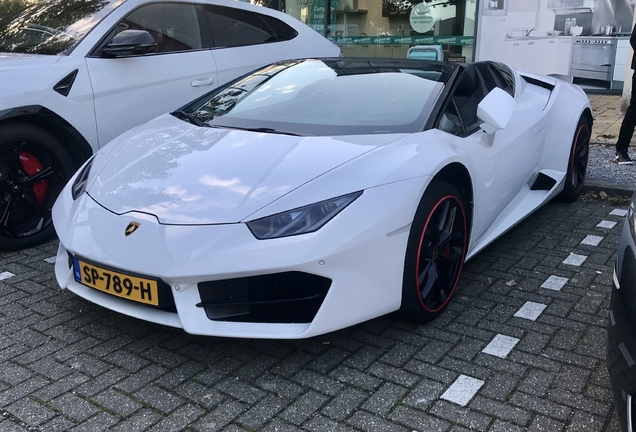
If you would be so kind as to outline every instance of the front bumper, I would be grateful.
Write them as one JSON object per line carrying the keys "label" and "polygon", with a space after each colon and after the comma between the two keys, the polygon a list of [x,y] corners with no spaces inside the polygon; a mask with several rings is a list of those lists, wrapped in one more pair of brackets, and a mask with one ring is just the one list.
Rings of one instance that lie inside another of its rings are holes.
{"label": "front bumper", "polygon": [[[183,329],[188,333],[215,336],[261,338],[305,338],[336,330],[377,317],[400,308],[404,256],[411,222],[426,181],[419,178],[370,189],[320,230],[310,234],[271,240],[256,240],[245,224],[190,226],[160,225],[154,216],[133,212],[117,215],[103,208],[85,193],[74,202],[66,188],[53,209],[54,222],[60,241],[55,270],[58,283],[81,297],[112,310],[140,319]],[[210,319],[210,311],[198,305],[202,302],[200,287],[202,283],[283,273],[298,272],[331,280],[327,294],[310,322],[232,322]],[[170,287],[176,312],[153,308],[92,289],[75,281],[68,257],[69,253],[121,271],[159,278]],[[127,238],[123,233],[130,222],[141,223],[140,228]]]}

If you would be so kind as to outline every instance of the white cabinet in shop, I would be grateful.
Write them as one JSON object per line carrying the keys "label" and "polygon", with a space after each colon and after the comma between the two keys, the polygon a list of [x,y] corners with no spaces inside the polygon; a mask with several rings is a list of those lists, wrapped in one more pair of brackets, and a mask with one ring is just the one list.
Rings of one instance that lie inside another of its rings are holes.
{"label": "white cabinet in shop", "polygon": [[624,81],[627,68],[628,57],[630,48],[629,39],[619,39],[617,42],[617,46],[614,66],[613,81]]}
{"label": "white cabinet in shop", "polygon": [[566,38],[557,38],[557,50],[555,60],[555,65],[553,74],[562,75],[566,76],[570,74],[571,57],[572,57],[573,40],[570,36]]}
{"label": "white cabinet in shop", "polygon": [[543,74],[544,64],[543,66],[544,60],[542,59],[543,55],[544,46],[546,45],[544,40],[534,40],[528,42],[528,46],[525,59],[524,69],[530,72],[539,73]]}
{"label": "white cabinet in shop", "polygon": [[542,73],[546,75],[551,74],[555,74],[558,46],[556,37],[555,38],[545,40],[546,44],[545,50],[543,54],[541,55],[542,59],[543,71]]}
{"label": "white cabinet in shop", "polygon": [[528,48],[525,63],[525,69],[530,72],[541,74],[551,74],[555,68],[554,65],[557,52],[557,42],[555,37],[550,39],[539,39],[528,42]]}
{"label": "white cabinet in shop", "polygon": [[504,57],[504,61],[511,65],[533,73],[548,75],[553,74],[567,75],[569,68],[571,52],[571,39],[567,39],[561,42],[561,39],[555,38],[544,38],[517,40],[509,40],[505,42]]}
{"label": "white cabinet in shop", "polygon": [[510,40],[506,41],[505,40],[504,58],[505,63],[515,67],[521,68],[521,69],[525,68],[526,53],[528,46],[528,40]]}

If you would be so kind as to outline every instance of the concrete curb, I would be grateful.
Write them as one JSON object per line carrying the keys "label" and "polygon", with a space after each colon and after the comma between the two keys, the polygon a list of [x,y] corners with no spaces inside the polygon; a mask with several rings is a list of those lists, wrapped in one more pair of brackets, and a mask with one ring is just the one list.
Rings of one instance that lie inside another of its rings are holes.
{"label": "concrete curb", "polygon": [[625,184],[618,184],[603,182],[590,182],[586,181],[582,189],[582,193],[593,192],[597,193],[604,192],[609,196],[631,196],[636,190],[636,184],[629,185]]}
{"label": "concrete curb", "polygon": [[614,148],[615,146],[615,142],[603,141],[595,140],[591,140],[589,145],[593,145],[600,146]]}

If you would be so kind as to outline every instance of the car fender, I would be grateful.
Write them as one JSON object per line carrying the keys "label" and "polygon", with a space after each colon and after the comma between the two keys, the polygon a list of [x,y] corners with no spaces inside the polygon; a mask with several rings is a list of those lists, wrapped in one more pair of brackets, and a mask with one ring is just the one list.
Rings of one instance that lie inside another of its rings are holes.
{"label": "car fender", "polygon": [[[77,59],[62,55],[59,60],[52,64],[45,62],[23,66],[19,60],[10,58],[5,62],[0,61],[0,119],[12,119],[18,121],[24,121],[27,116],[44,115],[57,121],[64,129],[69,131],[78,142],[82,142],[90,147],[92,154],[97,148],[97,129],[93,106],[93,96],[91,83],[83,59]],[[74,72],[78,71],[68,96],[56,92],[53,87],[62,80]]]}
{"label": "car fender", "polygon": [[453,163],[459,163],[465,166],[467,162],[460,149],[450,140],[444,140],[444,133],[438,130],[431,130],[423,132],[399,137],[394,141],[371,151],[340,166],[320,176],[308,183],[292,191],[247,217],[245,222],[353,192],[416,178],[421,179],[420,192],[413,200],[411,219],[423,194],[431,179],[445,167]]}
{"label": "car fender", "polygon": [[580,118],[585,115],[590,121],[590,127],[592,127],[591,105],[587,96],[579,87],[559,80],[552,93],[548,106],[546,139],[544,151],[540,165],[542,169],[552,169],[567,172],[573,138]]}

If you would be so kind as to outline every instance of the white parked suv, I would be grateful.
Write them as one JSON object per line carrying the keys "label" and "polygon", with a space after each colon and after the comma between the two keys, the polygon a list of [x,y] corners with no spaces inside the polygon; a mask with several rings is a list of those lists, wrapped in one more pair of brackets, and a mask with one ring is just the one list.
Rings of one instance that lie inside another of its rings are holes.
{"label": "white parked suv", "polygon": [[305,25],[284,13],[242,2],[221,0],[55,0],[35,4],[11,16],[0,19],[0,250],[13,250],[32,246],[52,237],[51,209],[59,192],[78,167],[97,150],[119,134],[154,117],[173,110],[227,82],[256,68],[279,60],[303,57],[331,57],[340,55],[339,48]]}

